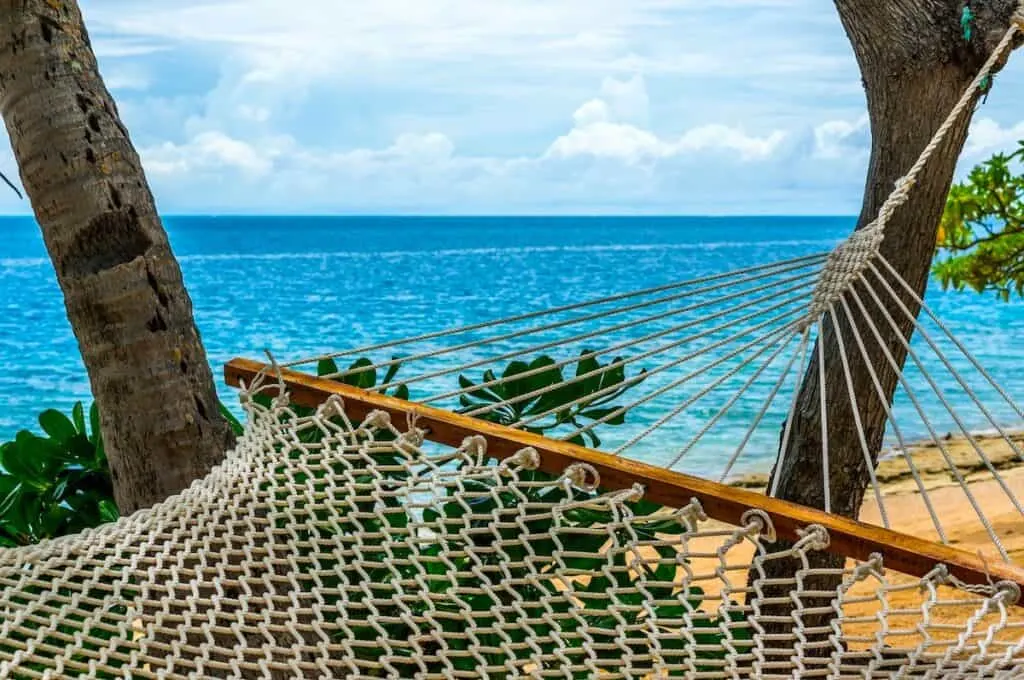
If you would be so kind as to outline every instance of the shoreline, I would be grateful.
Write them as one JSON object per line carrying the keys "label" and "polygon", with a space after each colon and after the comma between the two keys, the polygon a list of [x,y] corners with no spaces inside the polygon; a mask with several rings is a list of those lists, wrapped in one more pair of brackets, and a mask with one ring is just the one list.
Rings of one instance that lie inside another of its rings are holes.
{"label": "shoreline", "polygon": [[[998,472],[1011,471],[1024,465],[1024,430],[1005,428],[1005,432],[1017,451],[997,432],[989,430],[971,433],[969,439],[967,435],[953,435],[947,432],[940,443],[930,439],[909,443],[905,451],[895,447],[883,450],[875,474],[879,486],[886,496],[908,493],[920,493],[921,486],[928,490],[948,485],[960,486],[952,472],[947,457],[968,484],[993,479],[992,469]],[[727,485],[760,492],[766,492],[769,473],[745,473],[730,479]],[[913,462],[921,484],[915,479],[909,460]],[[983,451],[991,467],[984,462],[977,450]],[[869,486],[868,498],[874,494]]]}

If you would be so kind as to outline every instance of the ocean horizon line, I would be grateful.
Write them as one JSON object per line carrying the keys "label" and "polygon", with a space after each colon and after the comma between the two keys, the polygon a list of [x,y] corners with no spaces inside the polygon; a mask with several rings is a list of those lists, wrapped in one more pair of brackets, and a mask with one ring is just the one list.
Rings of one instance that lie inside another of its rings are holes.
{"label": "ocean horizon line", "polygon": [[[160,218],[197,218],[208,219],[223,218],[268,219],[291,218],[316,219],[466,219],[470,220],[491,219],[631,219],[645,218],[658,219],[696,219],[717,220],[754,219],[797,219],[804,220],[827,219],[856,219],[859,215],[840,213],[738,213],[733,214],[669,213],[561,213],[398,213],[286,213],[268,212],[262,213],[202,212],[160,213]],[[35,219],[34,213],[0,213],[0,220],[15,219]]]}

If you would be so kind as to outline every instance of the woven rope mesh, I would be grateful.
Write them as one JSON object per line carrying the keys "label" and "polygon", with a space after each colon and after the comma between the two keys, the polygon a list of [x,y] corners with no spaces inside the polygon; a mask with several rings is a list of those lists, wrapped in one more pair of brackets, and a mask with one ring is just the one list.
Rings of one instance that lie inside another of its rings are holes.
{"label": "woven rope mesh", "polygon": [[[299,417],[278,401],[269,410],[250,402],[247,431],[219,469],[161,505],[96,530],[24,548],[0,551],[0,676],[13,678],[114,677],[475,678],[1018,677],[1024,670],[1024,625],[1011,588],[954,589],[940,568],[924,580],[885,573],[881,559],[846,566],[839,589],[814,591],[815,573],[799,567],[807,555],[828,545],[825,530],[809,526],[794,549],[773,552],[771,526],[755,511],[738,528],[707,520],[697,503],[670,510],[645,502],[641,487],[609,493],[596,489],[593,471],[577,464],[558,477],[538,471],[539,455],[530,449],[500,463],[487,457],[485,439],[474,436],[456,450],[426,443],[414,423],[393,423],[380,411],[355,424],[335,397],[313,414]],[[794,578],[769,584],[756,576],[768,560],[793,560]],[[793,614],[780,619],[762,615],[767,587],[781,588]]]}

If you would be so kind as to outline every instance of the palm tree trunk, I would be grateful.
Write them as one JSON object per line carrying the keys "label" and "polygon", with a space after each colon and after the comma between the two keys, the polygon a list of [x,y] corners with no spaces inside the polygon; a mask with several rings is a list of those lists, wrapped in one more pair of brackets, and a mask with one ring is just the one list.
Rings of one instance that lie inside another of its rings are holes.
{"label": "palm tree trunk", "polygon": [[[872,222],[899,179],[909,170],[1005,33],[1017,4],[1016,0],[971,3],[977,16],[971,41],[965,39],[960,23],[963,0],[834,0],[856,55],[865,86],[872,133],[872,148],[864,200],[857,227],[861,229]],[[912,189],[910,200],[894,216],[887,227],[881,253],[920,296],[924,294],[935,249],[937,230],[970,121],[965,115]],[[824,342],[827,428],[832,512],[857,518],[870,480],[850,403],[834,326],[826,319],[819,342]],[[825,504],[821,457],[822,446],[819,362],[810,361],[792,418],[789,444],[771,477],[778,477],[778,497],[824,510]],[[856,321],[884,394],[880,397],[856,346],[851,346],[852,331],[840,310],[840,331],[845,341],[856,397],[873,465],[877,460],[886,426],[886,407],[891,403],[899,378],[863,320]],[[885,332],[888,351],[901,367],[907,351],[897,336]],[[781,561],[770,563],[767,578],[790,578],[798,566]],[[823,553],[815,555],[811,566],[829,569],[843,567],[843,558]],[[828,576],[806,583],[808,589],[834,592],[840,578]],[[914,324],[902,315],[897,315],[902,336],[909,337]],[[920,306],[901,289],[903,303],[916,315]],[[881,313],[875,310],[872,322],[877,329],[889,328]],[[804,618],[803,625],[821,625],[830,615]],[[828,597],[819,602],[807,601],[806,606],[828,606]],[[771,613],[789,616],[789,611],[774,606]],[[777,596],[779,588],[767,588],[766,595]],[[778,632],[789,632],[790,624],[780,624]]]}
{"label": "palm tree trunk", "polygon": [[118,505],[124,514],[153,504],[181,490],[220,461],[234,436],[219,410],[211,371],[193,319],[191,304],[134,147],[101,78],[79,8],[74,0],[0,0],[0,106],[25,188],[33,208],[64,295],[68,318],[78,341],[98,407]]}

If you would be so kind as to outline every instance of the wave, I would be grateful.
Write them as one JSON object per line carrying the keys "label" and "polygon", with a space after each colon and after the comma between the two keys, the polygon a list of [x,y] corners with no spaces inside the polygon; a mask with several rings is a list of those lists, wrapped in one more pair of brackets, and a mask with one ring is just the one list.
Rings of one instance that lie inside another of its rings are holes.
{"label": "wave", "polygon": [[[390,258],[413,257],[449,257],[482,255],[487,256],[552,253],[629,252],[672,250],[689,250],[700,251],[725,249],[821,247],[830,248],[839,243],[839,239],[794,239],[792,240],[732,241],[694,243],[670,243],[543,246],[491,247],[425,250],[350,251],[255,253],[216,253],[180,255],[177,259],[183,263],[195,263],[229,261],[255,261]],[[47,258],[0,258],[0,269],[18,269],[45,266],[49,266],[50,262]]]}
{"label": "wave", "polygon": [[621,244],[574,246],[526,246],[502,248],[496,247],[425,250],[351,251],[220,254],[200,254],[179,256],[179,260],[186,263],[193,262],[245,260],[267,261],[272,260],[314,260],[340,258],[362,259],[414,257],[437,257],[487,255],[509,255],[549,253],[624,252],[666,250],[708,250],[763,247],[807,247],[811,246],[834,247],[839,240],[774,240],[768,241],[694,243],[690,244]]}

